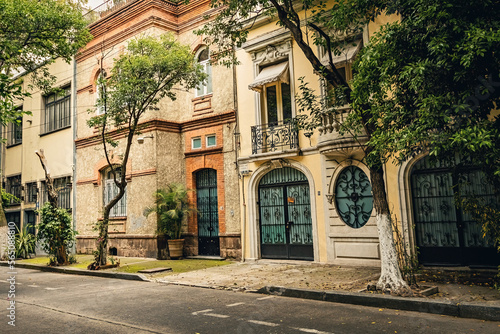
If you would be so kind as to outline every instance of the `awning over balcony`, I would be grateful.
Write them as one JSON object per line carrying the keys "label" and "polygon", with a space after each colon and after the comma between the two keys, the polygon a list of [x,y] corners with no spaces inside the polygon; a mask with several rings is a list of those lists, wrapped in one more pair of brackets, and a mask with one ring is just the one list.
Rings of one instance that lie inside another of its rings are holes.
{"label": "awning over balcony", "polygon": [[273,82],[280,81],[285,83],[289,83],[288,62],[283,62],[278,64],[270,66],[263,68],[254,80],[252,84],[248,85],[249,89],[259,92],[261,92],[264,85]]}
{"label": "awning over balcony", "polygon": [[[340,64],[352,61],[353,59],[357,54],[360,50],[362,46],[362,40],[357,40],[349,43],[345,48],[340,55],[334,56],[336,55],[332,55],[333,64],[336,65],[340,65]],[[328,63],[329,59],[328,58],[328,54],[325,54],[323,60],[321,61]]]}

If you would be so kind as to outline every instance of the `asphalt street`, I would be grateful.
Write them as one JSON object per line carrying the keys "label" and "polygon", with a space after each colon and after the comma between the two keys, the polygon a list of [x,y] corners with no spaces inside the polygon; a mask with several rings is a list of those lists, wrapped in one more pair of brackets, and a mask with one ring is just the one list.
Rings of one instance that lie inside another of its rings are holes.
{"label": "asphalt street", "polygon": [[[0,333],[197,333],[201,334],[212,333],[398,333],[500,333],[500,323],[420,313],[323,302],[265,295],[123,280],[42,272],[18,268],[13,275],[8,267],[0,267],[0,322]],[[14,288],[15,298],[8,298]],[[14,275],[16,285],[12,284]],[[14,314],[11,306],[15,305]]]}

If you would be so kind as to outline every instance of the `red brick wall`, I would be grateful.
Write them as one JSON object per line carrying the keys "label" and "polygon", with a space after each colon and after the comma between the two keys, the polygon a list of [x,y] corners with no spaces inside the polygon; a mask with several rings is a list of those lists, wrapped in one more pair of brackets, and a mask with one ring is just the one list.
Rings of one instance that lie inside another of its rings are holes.
{"label": "red brick wall", "polygon": [[[191,189],[196,189],[195,173],[202,169],[208,168],[217,170],[217,190],[219,214],[219,233],[222,234],[226,232],[225,221],[225,204],[224,181],[224,162],[222,149],[223,145],[222,129],[222,125],[220,125],[185,132],[186,175],[186,186]],[[188,222],[188,232],[197,235],[197,219],[195,214]],[[216,134],[216,146],[207,148],[206,145],[206,136]],[[197,137],[201,137],[202,145],[200,149],[192,149],[191,140]],[[190,199],[196,206],[196,193],[190,193]]]}

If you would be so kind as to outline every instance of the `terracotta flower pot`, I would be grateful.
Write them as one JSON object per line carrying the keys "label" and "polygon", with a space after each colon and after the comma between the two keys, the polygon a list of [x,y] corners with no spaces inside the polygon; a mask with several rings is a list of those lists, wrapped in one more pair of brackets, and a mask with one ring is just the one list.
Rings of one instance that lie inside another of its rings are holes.
{"label": "terracotta flower pot", "polygon": [[183,256],[183,249],[184,239],[172,239],[168,240],[169,253],[171,258],[179,258]]}

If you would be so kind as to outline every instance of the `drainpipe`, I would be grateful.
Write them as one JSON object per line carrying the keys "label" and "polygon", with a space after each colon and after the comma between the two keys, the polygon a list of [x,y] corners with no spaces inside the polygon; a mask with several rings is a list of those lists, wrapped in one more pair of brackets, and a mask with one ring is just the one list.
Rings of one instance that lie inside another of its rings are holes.
{"label": "drainpipe", "polygon": [[241,236],[241,245],[242,249],[241,254],[241,262],[245,262],[245,256],[246,236],[246,208],[245,193],[244,188],[245,190],[244,183],[244,174],[240,174],[240,176],[242,184],[242,196],[243,214],[243,218]]}
{"label": "drainpipe", "polygon": [[[76,149],[77,127],[77,93],[76,87],[77,83],[76,78],[77,69],[77,65],[75,57],[73,57],[73,77],[72,84],[73,106],[73,165],[73,180],[72,184],[73,196],[73,206],[72,210],[73,222],[73,229],[76,230],[76,171],[76,166],[77,162],[76,157]],[[73,248],[76,254],[76,241]]]}

